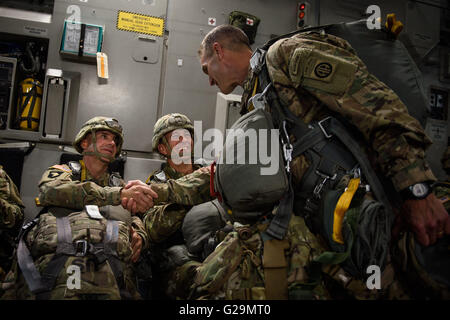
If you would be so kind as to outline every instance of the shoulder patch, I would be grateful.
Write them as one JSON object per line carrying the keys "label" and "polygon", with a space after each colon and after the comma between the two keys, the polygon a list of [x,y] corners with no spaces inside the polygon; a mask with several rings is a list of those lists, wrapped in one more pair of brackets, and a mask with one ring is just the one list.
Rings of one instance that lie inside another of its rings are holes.
{"label": "shoulder patch", "polygon": [[333,69],[332,65],[330,63],[326,62],[320,62],[319,65],[318,63],[314,69],[314,74],[319,78],[327,78],[332,73]]}
{"label": "shoulder patch", "polygon": [[63,173],[63,171],[51,171],[49,172],[47,177],[52,179],[55,178],[56,178],[62,175]]}
{"label": "shoulder patch", "polygon": [[72,172],[68,166],[64,165],[54,165],[51,167],[50,168],[59,170],[70,173]]}

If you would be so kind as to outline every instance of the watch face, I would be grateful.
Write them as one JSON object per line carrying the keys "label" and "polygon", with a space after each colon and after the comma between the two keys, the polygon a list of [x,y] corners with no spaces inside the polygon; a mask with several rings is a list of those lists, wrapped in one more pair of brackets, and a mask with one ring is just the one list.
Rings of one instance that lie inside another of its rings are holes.
{"label": "watch face", "polygon": [[427,195],[429,188],[426,184],[422,183],[418,183],[414,185],[413,185],[411,189],[411,191],[414,196],[419,198],[424,196]]}

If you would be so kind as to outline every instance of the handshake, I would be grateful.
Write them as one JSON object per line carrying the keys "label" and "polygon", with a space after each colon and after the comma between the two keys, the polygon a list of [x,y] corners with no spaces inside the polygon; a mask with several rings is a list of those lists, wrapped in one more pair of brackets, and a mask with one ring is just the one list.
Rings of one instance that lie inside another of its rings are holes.
{"label": "handshake", "polygon": [[[132,180],[127,183],[120,193],[121,204],[123,208],[129,211],[133,214],[142,214],[154,206],[154,199],[158,198],[158,195],[150,186],[139,180]],[[191,174],[199,173],[203,174],[210,173],[211,167],[203,167],[196,170]],[[180,184],[179,183],[178,188],[189,188],[185,182]],[[183,179],[189,177],[189,175],[179,179]]]}
{"label": "handshake", "polygon": [[152,199],[159,198],[156,192],[152,190],[150,186],[139,180],[132,180],[127,183],[124,188],[120,191],[121,204],[123,208],[129,211],[133,214],[140,213],[144,213],[155,205]]}

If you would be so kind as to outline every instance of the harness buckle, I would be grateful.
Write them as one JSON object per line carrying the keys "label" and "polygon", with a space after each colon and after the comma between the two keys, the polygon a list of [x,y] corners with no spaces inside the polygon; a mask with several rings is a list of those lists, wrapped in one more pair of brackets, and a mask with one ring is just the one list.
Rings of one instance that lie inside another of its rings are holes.
{"label": "harness buckle", "polygon": [[326,138],[330,138],[334,135],[333,134],[329,134],[326,130],[324,126],[321,124],[331,119],[330,115],[329,117],[327,117],[319,121],[318,120],[318,125],[319,127],[322,131]]}
{"label": "harness buckle", "polygon": [[284,157],[286,161],[286,171],[289,172],[290,172],[290,163],[292,160],[292,154],[293,148],[292,144],[288,143],[287,144],[283,144],[283,147]]}
{"label": "harness buckle", "polygon": [[88,249],[89,246],[87,241],[85,240],[78,240],[76,241],[75,242],[75,256],[82,257],[86,256]]}
{"label": "harness buckle", "polygon": [[263,60],[264,62],[265,55],[265,51],[261,50],[262,49],[257,49],[253,54],[250,60],[250,65],[253,72],[257,75],[261,71],[262,65]]}
{"label": "harness buckle", "polygon": [[267,92],[270,87],[272,83],[269,83],[261,93],[258,93],[253,96],[249,99],[249,102],[253,104],[253,106],[257,109],[264,109],[267,103],[266,96]]}
{"label": "harness buckle", "polygon": [[321,171],[316,170],[315,173],[322,178],[323,178],[323,180],[315,186],[313,193],[316,198],[319,199],[321,198],[321,192],[325,184],[328,180],[332,180],[333,181],[336,179],[337,175],[337,173],[336,172],[333,176],[329,176],[320,172]]}

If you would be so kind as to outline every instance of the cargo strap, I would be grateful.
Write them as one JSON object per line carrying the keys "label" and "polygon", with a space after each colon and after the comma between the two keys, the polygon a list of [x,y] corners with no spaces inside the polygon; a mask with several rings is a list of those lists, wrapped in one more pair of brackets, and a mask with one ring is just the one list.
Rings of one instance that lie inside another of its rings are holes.
{"label": "cargo strap", "polygon": [[[40,274],[35,265],[31,254],[25,242],[24,238],[28,231],[38,223],[39,217],[36,218],[22,227],[17,253],[18,263],[31,292],[36,295],[36,299],[41,300],[46,300],[50,298],[51,291],[54,287],[57,279],[61,272],[69,256],[84,256],[91,254],[94,256],[97,264],[103,263],[107,260],[114,274],[122,298],[126,299],[130,298],[130,294],[124,290],[124,279],[122,265],[116,250],[119,232],[118,221],[114,220],[107,220],[106,232],[103,243],[90,243],[85,240],[72,241],[72,233],[68,216],[56,217],[57,229],[57,247],[54,255],[41,274]],[[73,211],[67,209],[63,209],[58,212],[67,211],[67,215]]]}
{"label": "cargo strap", "polygon": [[282,240],[272,239],[268,239],[264,241],[263,264],[264,270],[266,299],[271,300],[288,300],[287,268],[287,262],[285,256],[285,250],[289,248],[289,243],[286,239]]}

